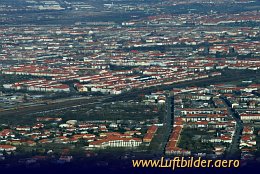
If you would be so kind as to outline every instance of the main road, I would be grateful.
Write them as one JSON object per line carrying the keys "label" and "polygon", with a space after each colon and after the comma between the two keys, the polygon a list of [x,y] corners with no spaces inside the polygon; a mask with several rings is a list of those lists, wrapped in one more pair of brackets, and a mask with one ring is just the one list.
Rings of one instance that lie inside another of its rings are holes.
{"label": "main road", "polygon": [[167,131],[165,133],[165,141],[163,141],[164,144],[163,145],[164,150],[163,148],[164,152],[166,147],[166,146],[171,134],[172,130],[173,130],[174,118],[174,96],[170,94],[169,95],[167,98],[166,111],[166,115],[165,119],[166,129]]}
{"label": "main road", "polygon": [[164,155],[166,145],[169,139],[170,135],[172,131],[174,116],[174,100],[173,96],[169,96],[171,95],[167,96],[165,106],[165,110],[164,117],[162,121],[163,125],[159,127],[158,131],[157,131],[155,136],[152,141],[150,145],[151,154],[160,157]]}
{"label": "main road", "polygon": [[221,97],[221,98],[225,103],[225,104],[228,109],[228,114],[236,121],[236,125],[235,132],[233,137],[232,142],[227,150],[226,157],[228,159],[240,159],[239,147],[240,141],[241,136],[243,128],[243,125],[238,113],[231,107],[231,103],[229,101],[226,97]]}

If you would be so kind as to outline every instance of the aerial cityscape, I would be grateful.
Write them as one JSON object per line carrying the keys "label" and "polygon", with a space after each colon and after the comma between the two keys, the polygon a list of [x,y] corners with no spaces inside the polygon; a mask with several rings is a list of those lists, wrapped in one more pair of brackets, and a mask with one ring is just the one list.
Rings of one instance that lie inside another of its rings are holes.
{"label": "aerial cityscape", "polygon": [[[174,156],[183,159],[191,159],[222,160],[220,167],[225,168],[248,167],[259,165],[260,159],[260,1],[255,0],[84,0],[0,0],[0,169],[4,171],[20,169],[26,170],[51,169],[76,170],[89,171],[103,169],[108,173],[119,173],[129,171],[137,172],[134,161],[142,160],[157,161],[165,159],[169,162],[168,167],[175,161]],[[170,170],[159,169],[164,165],[155,165],[151,164],[143,165],[143,169],[151,167],[154,172],[174,172]],[[211,170],[204,169],[208,174]]]}

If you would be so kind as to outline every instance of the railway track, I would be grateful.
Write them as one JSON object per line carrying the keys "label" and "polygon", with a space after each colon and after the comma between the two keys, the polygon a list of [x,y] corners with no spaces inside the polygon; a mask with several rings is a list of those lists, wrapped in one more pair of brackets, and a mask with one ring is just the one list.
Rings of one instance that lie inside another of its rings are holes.
{"label": "railway track", "polygon": [[[68,109],[78,105],[84,106],[86,104],[98,104],[95,102],[102,103],[111,102],[123,100],[128,100],[136,98],[138,95],[143,94],[148,94],[155,91],[160,90],[170,90],[175,87],[180,87],[195,86],[193,85],[200,86],[205,86],[205,85],[221,83],[230,82],[234,81],[247,79],[255,77],[256,78],[260,77],[260,71],[249,71],[245,73],[246,72],[240,71],[234,71],[230,70],[226,72],[225,72],[220,76],[213,77],[191,81],[176,83],[171,85],[154,87],[143,89],[133,90],[119,95],[109,96],[102,96],[90,98],[88,99],[84,98],[62,101],[61,99],[59,102],[55,101],[49,104],[30,107],[20,108],[13,110],[4,111],[0,111],[0,117],[3,116],[14,116],[25,115],[39,112],[50,111],[57,109]],[[231,74],[235,74],[236,75],[231,75]]]}
{"label": "railway track", "polygon": [[60,110],[69,109],[74,107],[75,109],[75,106],[78,107],[91,104],[96,104],[103,101],[103,100],[107,98],[108,97],[102,97],[104,98],[98,97],[94,97],[96,98],[86,99],[87,98],[71,100],[62,102],[63,101],[57,102],[48,103],[44,104],[35,106],[28,106],[20,108],[15,109],[11,109],[3,111],[0,112],[0,117],[3,116],[14,116],[25,115],[40,112],[48,112],[56,110]]}

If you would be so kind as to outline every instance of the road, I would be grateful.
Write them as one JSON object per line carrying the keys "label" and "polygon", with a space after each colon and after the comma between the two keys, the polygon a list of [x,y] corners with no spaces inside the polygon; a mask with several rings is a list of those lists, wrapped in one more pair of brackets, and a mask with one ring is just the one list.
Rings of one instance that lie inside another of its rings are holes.
{"label": "road", "polygon": [[159,127],[158,131],[157,131],[155,136],[152,141],[150,145],[151,149],[150,147],[150,154],[160,157],[163,155],[164,155],[164,151],[169,138],[172,130],[173,118],[173,97],[171,96],[167,96],[165,107],[165,112],[163,122],[163,126]]}
{"label": "road", "polygon": [[221,99],[225,102],[226,106],[228,109],[228,114],[235,120],[237,124],[236,123],[236,128],[235,133],[233,137],[232,142],[228,149],[227,150],[226,158],[229,159],[240,159],[239,147],[241,135],[242,134],[243,126],[242,121],[240,119],[239,115],[231,106],[230,102],[225,97],[221,97]]}
{"label": "road", "polygon": [[163,150],[165,150],[166,145],[170,137],[171,133],[173,129],[174,117],[174,96],[171,96],[171,95],[167,97],[166,112],[165,122],[167,130],[165,133],[165,139],[164,143],[162,147],[163,147]]}

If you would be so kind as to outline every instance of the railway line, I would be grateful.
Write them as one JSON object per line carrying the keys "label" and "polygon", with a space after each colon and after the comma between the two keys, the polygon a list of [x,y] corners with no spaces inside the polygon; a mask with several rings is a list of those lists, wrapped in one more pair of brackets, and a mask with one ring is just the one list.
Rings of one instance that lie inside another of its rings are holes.
{"label": "railway line", "polygon": [[208,78],[191,81],[177,83],[170,85],[153,87],[142,89],[134,90],[118,95],[114,95],[98,96],[90,98],[91,97],[81,98],[76,98],[65,100],[60,99],[52,102],[40,105],[32,106],[0,111],[0,116],[15,116],[24,115],[41,112],[49,112],[62,109],[63,110],[72,108],[76,106],[80,107],[84,107],[84,105],[93,104],[112,102],[117,101],[124,100],[128,100],[136,98],[139,94],[148,94],[151,92],[159,90],[170,90],[175,87],[200,86],[210,85],[213,84],[229,82],[240,80],[246,80],[250,78],[254,78],[260,77],[260,71],[250,71],[246,72],[242,71],[226,71],[228,72],[223,72],[221,76],[212,77]]}
{"label": "railway line", "polygon": [[57,102],[57,101],[45,103],[46,104],[42,104],[31,106],[29,106],[14,108],[6,110],[0,111],[0,117],[3,116],[13,116],[26,115],[36,113],[44,112],[48,113],[47,112],[62,110],[79,107],[83,107],[85,105],[95,104],[100,103],[105,99],[109,98],[107,97],[95,97],[93,98],[78,98],[80,99],[61,101]]}

